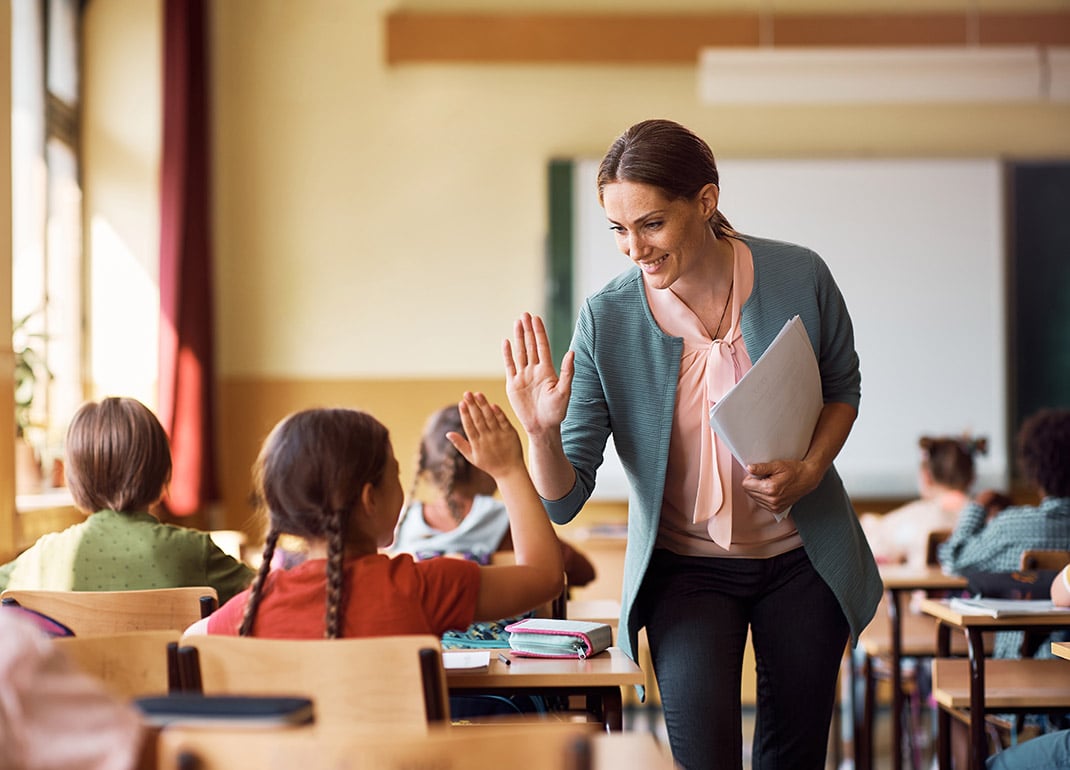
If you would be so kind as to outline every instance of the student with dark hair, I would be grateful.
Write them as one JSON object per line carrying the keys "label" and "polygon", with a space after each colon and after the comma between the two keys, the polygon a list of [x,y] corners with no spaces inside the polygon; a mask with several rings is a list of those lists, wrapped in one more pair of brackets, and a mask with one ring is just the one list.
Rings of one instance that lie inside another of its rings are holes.
{"label": "student with dark hair", "polygon": [[[749,631],[757,657],[757,715],[753,752],[754,765],[823,769],[841,657],[849,637],[856,638],[874,614],[883,589],[877,567],[833,463],[854,424],[860,397],[860,373],[847,306],[825,262],[808,248],[739,233],[722,213],[718,170],[710,146],[692,131],[670,120],[647,120],[630,127],[611,144],[597,172],[597,193],[617,245],[633,266],[585,300],[558,375],[542,319],[523,314],[503,347],[509,400],[527,434],[532,476],[552,520],[561,525],[575,518],[589,498],[610,435],[631,485],[619,637],[621,648],[635,657],[640,629],[646,628],[673,757],[683,768],[738,768],[742,765],[741,682],[744,650]],[[749,370],[788,321],[798,314],[818,359],[824,404],[805,456],[742,467],[709,425],[709,408]]]}
{"label": "student with dark hair", "polygon": [[206,532],[161,523],[149,510],[160,501],[171,477],[172,461],[167,435],[155,415],[136,398],[110,397],[82,405],[73,417],[66,436],[66,481],[76,506],[89,518],[63,531],[45,535],[13,561],[0,567],[0,589],[103,590],[128,590],[204,585],[215,587],[222,603],[249,585],[254,571],[221,550]]}
{"label": "student with dark hair", "polygon": [[[378,551],[390,544],[404,500],[398,466],[387,429],[370,414],[350,409],[313,409],[295,413],[282,420],[267,437],[255,465],[255,495],[269,522],[261,568],[250,588],[186,632],[281,638],[335,638],[428,633],[440,635],[446,630],[467,628],[474,620],[490,620],[515,615],[551,600],[562,591],[563,564],[557,537],[545,515],[526,468],[519,437],[499,406],[490,404],[483,394],[466,393],[459,407],[463,432],[448,432],[448,438],[466,460],[490,475],[499,487],[508,510],[516,554],[516,565],[487,567],[462,559],[433,559],[417,562],[408,553],[391,557]],[[307,540],[309,559],[288,570],[269,568],[276,545],[283,533]]]}
{"label": "student with dark hair", "polygon": [[[947,571],[960,575],[971,571],[994,572],[1010,572],[1019,569],[1023,551],[1029,549],[1070,550],[1070,409],[1044,409],[1027,418],[1018,431],[1017,448],[1018,461],[1025,480],[1035,488],[1040,498],[1039,505],[1008,506],[989,520],[982,501],[975,500],[966,506],[952,535],[938,550],[940,564]],[[996,636],[995,653],[998,657],[1017,657],[1022,635],[1018,632],[1003,632]],[[1051,655],[1045,645],[1041,645],[1040,655]]]}
{"label": "student with dark hair", "polygon": [[961,512],[969,500],[970,489],[975,479],[974,455],[987,451],[987,441],[983,438],[922,436],[919,440],[921,459],[918,474],[920,498],[883,514],[867,513],[860,515],[860,521],[875,557],[879,563],[903,563],[918,567],[925,566],[928,558],[928,541],[930,533],[954,528]]}
{"label": "student with dark hair", "polygon": [[[416,473],[408,504],[402,513],[390,552],[395,553],[410,553],[419,558],[447,555],[461,556],[488,564],[494,551],[513,551],[508,513],[504,504],[493,496],[498,488],[492,476],[470,463],[447,438],[448,433],[464,433],[458,406],[453,404],[436,411],[428,420],[420,440]],[[595,579],[595,568],[578,550],[561,541],[568,588],[583,586]]]}

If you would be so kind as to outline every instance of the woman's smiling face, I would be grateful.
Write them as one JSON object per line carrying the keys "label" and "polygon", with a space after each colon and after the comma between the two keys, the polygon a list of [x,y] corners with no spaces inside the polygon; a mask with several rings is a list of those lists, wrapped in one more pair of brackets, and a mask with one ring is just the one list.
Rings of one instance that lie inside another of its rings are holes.
{"label": "woman's smiling face", "polygon": [[608,184],[603,188],[602,203],[620,251],[639,266],[648,285],[656,289],[668,289],[716,240],[707,222],[717,205],[717,187],[709,184],[690,199],[670,199],[659,187],[635,182],[622,181]]}

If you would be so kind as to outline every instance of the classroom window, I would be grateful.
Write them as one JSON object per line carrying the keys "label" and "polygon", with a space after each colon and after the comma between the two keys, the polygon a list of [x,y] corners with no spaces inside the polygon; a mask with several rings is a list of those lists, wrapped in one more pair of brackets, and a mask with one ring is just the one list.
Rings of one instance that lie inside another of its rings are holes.
{"label": "classroom window", "polygon": [[58,464],[66,425],[83,397],[83,236],[80,142],[80,0],[11,0],[12,43],[12,303],[15,351],[29,349],[26,359],[35,373],[16,394],[18,425],[26,442],[33,447],[42,472],[39,481],[23,473],[17,481],[17,494],[34,494],[60,481]]}

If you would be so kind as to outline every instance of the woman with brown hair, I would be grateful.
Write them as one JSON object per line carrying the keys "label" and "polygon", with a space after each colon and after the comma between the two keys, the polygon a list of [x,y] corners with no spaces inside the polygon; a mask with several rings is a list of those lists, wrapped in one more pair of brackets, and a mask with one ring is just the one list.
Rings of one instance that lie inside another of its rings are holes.
{"label": "woman with brown hair", "polygon": [[[634,658],[640,629],[646,627],[673,756],[683,768],[738,768],[742,766],[741,681],[744,650],[749,631],[758,660],[754,766],[823,769],[839,666],[849,636],[856,638],[875,612],[882,588],[877,568],[833,462],[851,430],[860,398],[860,374],[848,309],[825,263],[810,249],[739,233],[720,210],[720,179],[711,149],[697,134],[670,120],[647,120],[630,127],[612,143],[599,168],[597,192],[618,248],[633,265],[582,304],[572,341],[557,375],[542,319],[523,314],[503,348],[509,400],[528,435],[532,476],[552,520],[561,525],[576,516],[590,497],[610,434],[631,486],[619,643]],[[792,317],[800,316],[818,360],[824,404],[805,456],[743,467],[709,426],[709,408],[740,379]]]}

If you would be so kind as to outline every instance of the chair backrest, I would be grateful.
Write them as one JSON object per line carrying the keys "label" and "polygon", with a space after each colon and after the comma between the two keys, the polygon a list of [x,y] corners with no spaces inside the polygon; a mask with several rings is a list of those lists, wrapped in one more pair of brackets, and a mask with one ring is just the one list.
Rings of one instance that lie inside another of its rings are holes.
{"label": "chair backrest", "polygon": [[9,589],[0,594],[0,598],[14,600],[20,605],[47,615],[69,627],[76,636],[104,634],[146,630],[175,630],[181,633],[190,625],[213,611],[219,602],[216,590],[208,585],[171,588],[122,591],[66,591]]}
{"label": "chair backrest", "polygon": [[229,770],[236,767],[299,767],[305,770],[349,769],[402,770],[419,767],[448,768],[452,770],[483,770],[490,765],[503,763],[513,770],[586,770],[592,766],[590,744],[595,732],[583,723],[532,721],[528,723],[430,730],[427,735],[415,737],[386,730],[373,735],[355,733],[343,729],[314,727],[279,730],[220,729],[177,726],[165,728],[158,738],[157,770]]}
{"label": "chair backrest", "polygon": [[182,638],[179,653],[184,688],[209,694],[252,695],[293,695],[313,698],[317,724],[343,724],[353,730],[378,731],[390,726],[425,732],[429,723],[449,723],[448,695],[439,638],[431,635],[390,636],[350,639],[269,639],[246,637],[189,635]]}
{"label": "chair backrest", "polygon": [[105,635],[64,637],[53,640],[54,645],[80,670],[102,681],[108,690],[120,697],[128,699],[139,696],[166,694],[171,688],[173,672],[167,646],[178,641],[182,633],[177,630],[148,630]]}
{"label": "chair backrest", "polygon": [[1070,550],[1040,549],[1026,549],[1022,554],[1020,568],[1024,570],[1060,569],[1070,563]]}
{"label": "chair backrest", "polygon": [[939,560],[937,555],[938,547],[950,537],[952,530],[948,529],[930,531],[927,537],[926,550],[926,564],[930,566],[939,566]]}

